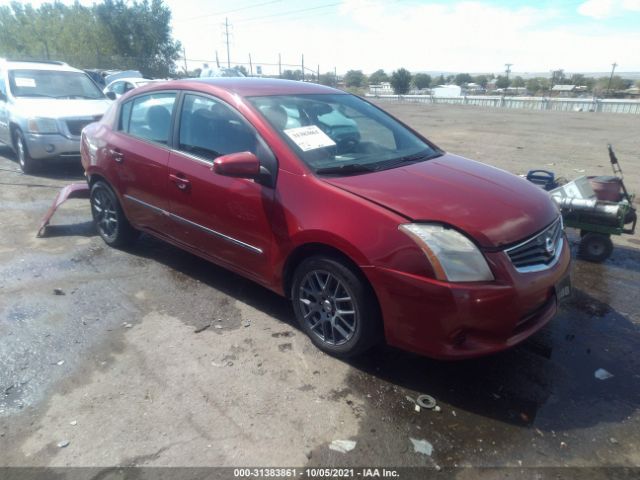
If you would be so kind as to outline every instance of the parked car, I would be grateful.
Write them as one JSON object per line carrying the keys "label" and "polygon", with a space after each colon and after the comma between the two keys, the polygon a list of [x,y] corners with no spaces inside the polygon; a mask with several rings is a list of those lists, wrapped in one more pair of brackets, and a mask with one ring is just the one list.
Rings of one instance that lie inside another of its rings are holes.
{"label": "parked car", "polygon": [[110,96],[108,92],[112,92],[114,96],[114,99],[119,97],[125,93],[138,87],[146,85],[153,82],[162,81],[160,80],[154,80],[142,78],[123,78],[110,82],[103,90],[104,94]]}
{"label": "parked car", "polygon": [[40,162],[53,162],[62,159],[79,159],[81,130],[90,123],[100,119],[111,103],[87,74],[60,62],[16,62],[0,61],[0,141],[8,145],[15,151],[22,171],[29,174]]}
{"label": "parked car", "polygon": [[[90,188],[91,209],[99,234],[109,246],[124,247],[144,231],[242,275],[290,299],[301,328],[320,349],[338,356],[356,355],[384,338],[391,345],[432,357],[456,359],[485,355],[511,347],[535,333],[555,315],[560,301],[569,294],[570,255],[559,212],[547,193],[521,178],[501,170],[445,152],[419,134],[366,100],[328,87],[293,81],[246,78],[172,81],[139,88],[121,97],[101,120],[83,130],[82,158]],[[342,143],[339,130],[327,129],[321,119],[336,112],[358,128],[358,137]]]}

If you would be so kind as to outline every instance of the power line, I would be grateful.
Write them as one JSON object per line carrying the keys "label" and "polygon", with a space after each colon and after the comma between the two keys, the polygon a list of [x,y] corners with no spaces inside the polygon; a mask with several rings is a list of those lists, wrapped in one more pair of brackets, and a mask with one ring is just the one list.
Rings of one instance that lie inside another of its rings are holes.
{"label": "power line", "polygon": [[255,17],[244,19],[239,20],[235,23],[243,23],[266,18],[270,18],[288,15],[298,13],[315,10],[336,6],[341,4],[344,2],[335,2],[333,3],[312,7],[283,12]]}
{"label": "power line", "polygon": [[198,19],[213,17],[227,14],[246,10],[272,4],[281,2],[283,0],[272,0],[270,1],[262,2],[234,9],[208,14],[194,16],[175,20],[176,23],[190,21]]}

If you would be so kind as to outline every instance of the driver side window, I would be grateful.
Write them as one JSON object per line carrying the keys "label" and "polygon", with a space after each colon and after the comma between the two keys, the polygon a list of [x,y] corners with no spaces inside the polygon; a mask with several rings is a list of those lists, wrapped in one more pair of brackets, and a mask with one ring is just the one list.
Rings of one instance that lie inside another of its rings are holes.
{"label": "driver side window", "polygon": [[179,140],[178,149],[212,162],[217,156],[247,151],[256,154],[258,143],[256,135],[253,131],[239,115],[226,105],[213,99],[191,94],[185,95],[180,117]]}

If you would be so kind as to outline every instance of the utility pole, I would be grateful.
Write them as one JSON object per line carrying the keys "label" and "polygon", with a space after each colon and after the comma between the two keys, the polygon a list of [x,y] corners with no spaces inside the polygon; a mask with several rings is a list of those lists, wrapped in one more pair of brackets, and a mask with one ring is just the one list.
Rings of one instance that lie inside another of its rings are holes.
{"label": "utility pole", "polygon": [[316,82],[319,83],[320,83],[320,67],[318,63],[317,68],[317,75]]}
{"label": "utility pole", "polygon": [[282,68],[281,59],[281,55],[279,52],[278,57],[278,62],[279,74],[279,78],[283,77],[282,76]]}
{"label": "utility pole", "polygon": [[337,71],[337,67],[334,66],[334,77],[335,85],[333,86],[337,86],[338,82]]}
{"label": "utility pole", "polygon": [[185,76],[188,76],[188,70],[186,52],[186,50],[183,46],[183,52],[184,66],[184,70]]}
{"label": "utility pole", "polygon": [[511,66],[514,64],[510,63],[506,63],[505,65],[506,69],[505,70],[507,82],[509,79],[509,75],[511,72]]}
{"label": "utility pole", "polygon": [[250,72],[250,76],[253,76],[253,72],[252,63],[251,55],[249,52],[249,58]]}
{"label": "utility pole", "polygon": [[304,58],[304,54],[302,54],[301,59],[302,78],[302,81],[306,80],[305,79],[305,75]]}
{"label": "utility pole", "polygon": [[607,92],[608,96],[610,94],[612,79],[614,75],[615,69],[618,65],[614,62],[612,65],[612,69],[608,84]]}
{"label": "utility pole", "polygon": [[220,68],[220,64],[218,55],[218,51],[216,49],[215,53],[216,65],[219,69]]}
{"label": "utility pole", "polygon": [[230,68],[230,58],[229,33],[229,27],[230,25],[228,21],[228,18],[225,18],[225,22],[224,25],[225,29],[224,33],[226,45],[227,53],[227,58],[228,68]]}

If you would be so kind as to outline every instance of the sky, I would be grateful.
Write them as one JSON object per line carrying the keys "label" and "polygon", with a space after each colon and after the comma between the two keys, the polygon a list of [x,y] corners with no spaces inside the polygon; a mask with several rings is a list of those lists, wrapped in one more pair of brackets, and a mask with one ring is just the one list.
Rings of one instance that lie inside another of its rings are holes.
{"label": "sky", "polygon": [[[511,63],[513,72],[548,72],[554,69],[563,69],[567,72],[607,72],[615,61],[619,72],[640,72],[640,0],[473,0],[469,1],[415,0],[222,0],[164,0],[173,12],[173,36],[183,44],[191,68],[214,62],[217,51],[221,64],[228,62],[223,23],[229,21],[231,64],[248,63],[250,54],[254,67],[259,64],[265,73],[277,73],[278,53],[283,64],[300,65],[303,54],[306,68],[343,73],[349,69],[359,69],[368,74],[380,68],[390,72],[403,66],[411,71],[429,71],[498,73],[504,71],[506,63]],[[29,2],[37,6],[41,1]]]}

